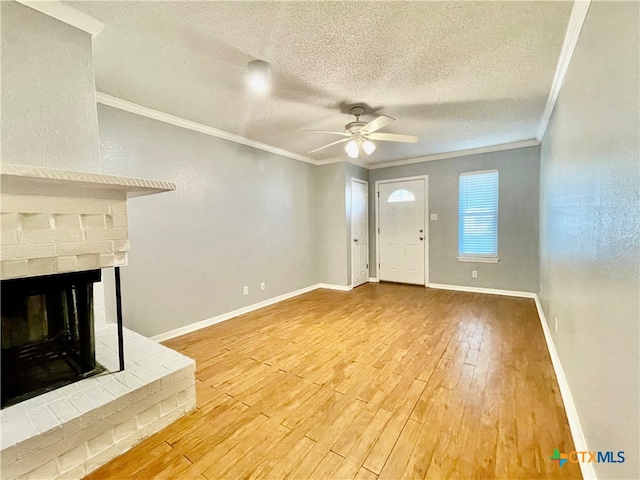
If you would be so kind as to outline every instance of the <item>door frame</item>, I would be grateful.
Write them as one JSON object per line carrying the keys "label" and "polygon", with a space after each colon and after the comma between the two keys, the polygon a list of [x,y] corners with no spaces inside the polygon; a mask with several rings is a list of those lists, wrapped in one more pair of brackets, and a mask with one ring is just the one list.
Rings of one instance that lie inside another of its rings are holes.
{"label": "door frame", "polygon": [[376,223],[375,227],[376,245],[376,278],[380,282],[380,252],[379,209],[379,184],[392,183],[415,180],[424,180],[425,185],[424,200],[425,204],[424,214],[425,234],[424,249],[425,247],[424,258],[425,277],[424,284],[425,288],[429,286],[429,220],[430,216],[429,209],[429,175],[401,177],[396,178],[380,180],[375,181],[375,219]]}
{"label": "door frame", "polygon": [[355,177],[351,177],[350,212],[350,230],[349,234],[351,254],[351,286],[355,285],[354,278],[355,276],[353,246],[354,242],[352,221],[353,223],[353,183],[359,183],[365,186],[366,201],[365,202],[366,207],[365,218],[366,246],[367,267],[366,272],[367,281],[363,283],[369,283],[369,274],[370,270],[369,265],[369,224],[368,220],[369,212],[369,203],[368,196],[369,182]]}

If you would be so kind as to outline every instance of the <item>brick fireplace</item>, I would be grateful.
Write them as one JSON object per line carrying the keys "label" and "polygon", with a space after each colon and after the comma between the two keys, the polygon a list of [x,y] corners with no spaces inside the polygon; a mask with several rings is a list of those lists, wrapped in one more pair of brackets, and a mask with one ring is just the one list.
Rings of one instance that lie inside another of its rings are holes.
{"label": "brick fireplace", "polygon": [[2,281],[2,358],[3,390],[8,387],[11,394],[0,413],[1,431],[1,475],[3,479],[24,478],[80,478],[191,410],[195,407],[195,362],[132,331],[124,330],[125,370],[119,372],[116,327],[104,321],[104,300],[99,298],[101,269],[126,265],[129,248],[126,201],[132,197],[176,190],[170,182],[128,178],[3,163],[0,167],[1,188],[0,220],[2,246],[0,253],[0,277]]}

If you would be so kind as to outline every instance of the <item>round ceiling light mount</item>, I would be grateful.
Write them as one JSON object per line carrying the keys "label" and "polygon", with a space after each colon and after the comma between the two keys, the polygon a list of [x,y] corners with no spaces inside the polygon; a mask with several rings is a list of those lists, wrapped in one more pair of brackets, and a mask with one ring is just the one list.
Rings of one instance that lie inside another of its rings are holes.
{"label": "round ceiling light mount", "polygon": [[248,70],[248,85],[254,90],[261,93],[268,91],[270,84],[270,64],[261,60],[254,60],[249,62],[247,66]]}

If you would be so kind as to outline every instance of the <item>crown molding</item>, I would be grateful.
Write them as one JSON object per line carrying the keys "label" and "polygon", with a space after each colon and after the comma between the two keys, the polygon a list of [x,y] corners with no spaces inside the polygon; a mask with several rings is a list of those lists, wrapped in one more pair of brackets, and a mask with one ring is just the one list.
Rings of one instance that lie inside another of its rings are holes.
{"label": "crown molding", "polygon": [[318,165],[317,161],[308,157],[276,147],[249,139],[238,135],[165,113],[105,94],[106,93],[96,92],[96,101],[101,104],[173,125],[248,146],[282,156],[309,163],[314,165]]}
{"label": "crown molding", "polygon": [[377,169],[425,162],[478,154],[495,152],[528,147],[537,146],[541,143],[536,139],[532,139],[522,141],[463,150],[449,152],[429,155],[401,160],[385,162],[374,164],[370,164],[365,168],[372,169]]}
{"label": "crown molding", "polygon": [[166,123],[212,136],[245,145],[282,156],[318,166],[343,162],[350,163],[369,170],[424,162],[484,153],[488,153],[500,151],[535,146],[541,143],[535,139],[458,151],[449,152],[375,164],[369,164],[359,159],[335,157],[325,160],[318,160],[283,149],[259,142],[234,134],[146,107],[100,92],[96,92],[96,101],[101,104]]}
{"label": "crown molding", "polygon": [[590,6],[591,0],[575,0],[572,9],[558,63],[549,95],[536,136],[536,138],[540,143],[544,135],[552,114],[569,65]]}
{"label": "crown molding", "polygon": [[15,0],[24,5],[88,33],[93,37],[97,36],[104,27],[104,23],[58,0]]}
{"label": "crown molding", "polygon": [[349,157],[348,158],[338,157],[333,157],[331,158],[317,161],[317,165],[328,165],[338,163],[350,163],[357,166],[367,169],[371,168],[368,164],[359,158],[353,159]]}

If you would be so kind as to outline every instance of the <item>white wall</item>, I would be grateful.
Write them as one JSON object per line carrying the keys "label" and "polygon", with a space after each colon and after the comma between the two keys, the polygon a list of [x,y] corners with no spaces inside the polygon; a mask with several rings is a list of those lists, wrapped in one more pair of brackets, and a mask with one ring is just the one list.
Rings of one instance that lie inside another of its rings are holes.
{"label": "white wall", "polygon": [[24,164],[96,173],[100,171],[91,35],[14,1],[1,1],[1,61],[2,85],[1,92],[2,162]]}
{"label": "white wall", "polygon": [[[589,450],[625,451],[626,460],[623,464],[593,463],[599,478],[640,478],[639,455],[640,405],[639,372],[640,300],[640,175],[639,46],[638,37],[640,4],[636,2],[595,2],[591,5],[542,145],[541,163],[540,238],[540,295],[545,313],[577,410]],[[558,332],[554,334],[554,320],[558,317]]]}

